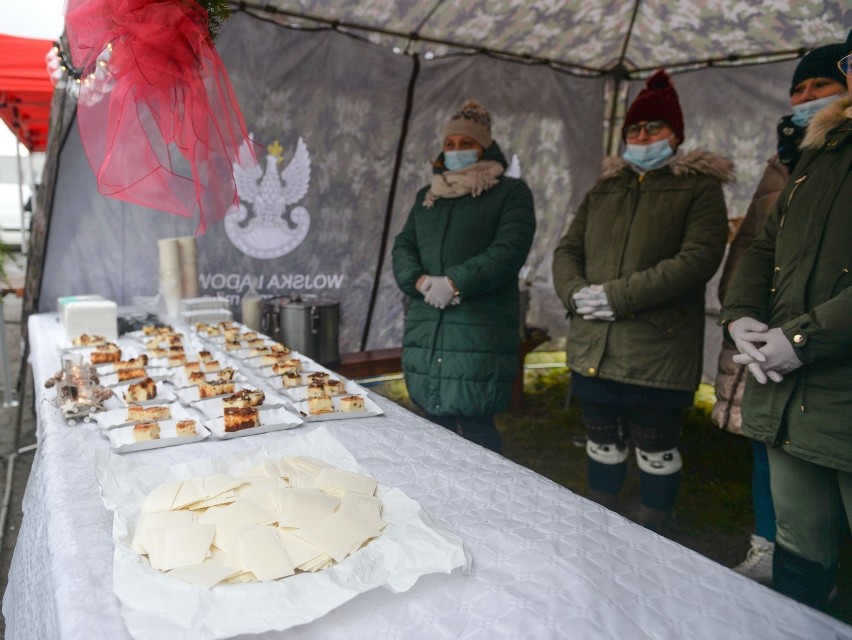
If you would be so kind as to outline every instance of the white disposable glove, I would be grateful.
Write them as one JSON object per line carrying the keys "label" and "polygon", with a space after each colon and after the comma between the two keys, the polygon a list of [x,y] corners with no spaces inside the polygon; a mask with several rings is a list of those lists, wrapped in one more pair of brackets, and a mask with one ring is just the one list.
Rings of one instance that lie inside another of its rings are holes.
{"label": "white disposable glove", "polygon": [[614,314],[609,304],[603,285],[591,285],[582,288],[573,294],[572,299],[577,311],[584,319],[591,320],[596,320],[615,321]]}
{"label": "white disposable glove", "polygon": [[743,317],[731,323],[728,328],[729,333],[739,352],[752,358],[751,362],[765,362],[765,356],[759,352],[759,346],[766,341],[767,325],[751,317]]}
{"label": "white disposable glove", "polygon": [[422,287],[422,291],[426,302],[436,308],[443,310],[451,303],[455,296],[455,290],[449,278],[445,276],[426,276],[426,279]]}
{"label": "white disposable glove", "polygon": [[777,383],[783,380],[783,376],[802,366],[802,362],[799,358],[792,344],[780,328],[772,328],[764,333],[764,344],[759,349],[759,353],[764,359],[759,363],[751,356],[741,353],[733,356],[733,360],[739,364],[746,364],[759,383],[764,384],[769,379]]}

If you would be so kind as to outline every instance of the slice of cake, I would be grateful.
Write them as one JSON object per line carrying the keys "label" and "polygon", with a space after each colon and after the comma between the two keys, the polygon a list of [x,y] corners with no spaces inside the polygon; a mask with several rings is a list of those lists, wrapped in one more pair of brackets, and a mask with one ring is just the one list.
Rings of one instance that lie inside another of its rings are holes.
{"label": "slice of cake", "polygon": [[234,351],[238,350],[242,348],[242,343],[238,338],[233,340],[226,340],[225,347],[226,351]]}
{"label": "slice of cake", "polygon": [[261,390],[252,390],[244,389],[235,394],[222,399],[223,406],[228,407],[252,407],[261,405],[265,399],[265,393]]}
{"label": "slice of cake", "polygon": [[300,375],[300,371],[301,369],[299,361],[289,360],[279,361],[272,365],[273,373],[278,374],[282,374],[290,372]]}
{"label": "slice of cake", "polygon": [[363,397],[355,395],[341,397],[339,402],[341,411],[344,412],[356,412],[364,410],[365,406]]}
{"label": "slice of cake", "polygon": [[127,418],[125,419],[129,422],[143,422],[165,420],[171,419],[171,409],[167,406],[144,406],[133,404],[128,407]]}
{"label": "slice of cake", "polygon": [[197,435],[196,425],[196,421],[191,419],[177,421],[176,428],[176,434],[180,437],[193,437]]}
{"label": "slice of cake", "polygon": [[233,432],[256,427],[260,425],[259,414],[257,410],[253,407],[226,407],[224,410],[224,424],[226,432]]}
{"label": "slice of cake", "polygon": [[207,381],[205,373],[198,371],[196,372],[192,372],[188,374],[187,378],[189,386],[196,386],[201,384]]}
{"label": "slice of cake", "polygon": [[207,382],[203,382],[198,385],[200,398],[207,398],[227,394],[233,394],[235,385],[233,381],[229,381],[218,379],[216,380]]}
{"label": "slice of cake", "polygon": [[295,371],[287,371],[281,375],[281,382],[284,387],[297,387],[303,385],[302,375]]}
{"label": "slice of cake", "polygon": [[323,384],[330,379],[329,373],[325,372],[314,372],[309,374],[308,373],[308,377],[311,382],[319,382]]}
{"label": "slice of cake", "polygon": [[[250,345],[249,357],[254,357],[263,356],[271,353],[268,347],[263,346],[258,346],[254,347]],[[262,345],[262,339],[260,344]]]}
{"label": "slice of cake", "polygon": [[230,367],[226,367],[218,371],[218,377],[223,380],[229,381],[233,381],[236,373],[234,368]]}
{"label": "slice of cake", "polygon": [[325,394],[331,396],[340,395],[345,392],[344,385],[342,381],[334,379],[328,379],[324,384]]}
{"label": "slice of cake", "polygon": [[311,415],[316,415],[334,412],[334,407],[331,398],[324,396],[308,398],[308,410]]}
{"label": "slice of cake", "polygon": [[146,366],[148,363],[148,357],[145,353],[129,360],[115,362],[113,366],[115,371],[120,371],[123,369],[132,369]]}
{"label": "slice of cake", "polygon": [[206,350],[203,350],[198,352],[199,361],[206,362],[213,360],[214,358],[210,351]]}
{"label": "slice of cake", "polygon": [[157,347],[155,348],[147,348],[153,358],[161,358],[168,357],[169,353],[168,349],[164,348]]}
{"label": "slice of cake", "polygon": [[115,343],[108,343],[95,347],[95,348],[90,357],[91,364],[100,364],[113,362],[117,362],[121,360],[121,350]]}
{"label": "slice of cake", "polygon": [[202,362],[202,370],[206,372],[214,372],[220,370],[220,362],[216,360],[206,360]]}
{"label": "slice of cake", "polygon": [[315,382],[310,382],[307,386],[306,392],[307,398],[314,398],[323,397],[327,395],[325,391],[325,385],[320,381],[313,381]]}
{"label": "slice of cake", "polygon": [[275,354],[286,355],[292,351],[287,347],[277,342],[269,345],[271,352]]}
{"label": "slice of cake", "polygon": [[139,402],[155,398],[157,394],[157,389],[156,384],[152,378],[149,377],[137,383],[130,384],[124,395],[126,402]]}
{"label": "slice of cake", "polygon": [[117,375],[119,382],[122,382],[139,378],[146,378],[147,374],[146,370],[143,366],[138,368],[134,368],[120,369],[117,371]]}
{"label": "slice of cake", "polygon": [[134,442],[141,442],[154,440],[158,440],[160,437],[160,426],[155,422],[147,422],[138,424],[133,427],[133,436]]}
{"label": "slice of cake", "polygon": [[182,352],[177,353],[173,352],[169,354],[168,359],[168,366],[171,367],[180,366],[186,364],[187,359],[185,353],[181,351]]}
{"label": "slice of cake", "polygon": [[98,346],[106,344],[107,340],[104,336],[82,334],[73,338],[72,343],[75,346]]}
{"label": "slice of cake", "polygon": [[197,372],[201,371],[201,363],[197,361],[189,362],[184,364],[184,370],[187,375],[193,372]]}

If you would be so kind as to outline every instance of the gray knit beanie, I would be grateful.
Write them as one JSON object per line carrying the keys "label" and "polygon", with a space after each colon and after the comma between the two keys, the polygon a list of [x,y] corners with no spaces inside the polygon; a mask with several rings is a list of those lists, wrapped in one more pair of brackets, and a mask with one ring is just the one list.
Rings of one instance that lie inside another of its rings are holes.
{"label": "gray knit beanie", "polygon": [[491,126],[491,117],[486,107],[475,101],[468,100],[453,114],[445,127],[443,137],[444,141],[448,136],[459,134],[469,136],[486,149],[492,145]]}

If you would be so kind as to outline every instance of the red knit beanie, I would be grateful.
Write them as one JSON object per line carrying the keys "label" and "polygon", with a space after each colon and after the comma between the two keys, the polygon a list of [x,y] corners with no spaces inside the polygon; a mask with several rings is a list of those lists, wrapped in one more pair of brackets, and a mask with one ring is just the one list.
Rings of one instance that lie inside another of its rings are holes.
{"label": "red knit beanie", "polygon": [[626,127],[630,125],[645,121],[660,120],[668,124],[681,143],[684,139],[684,125],[683,116],[677,94],[668,76],[664,70],[659,70],[647,80],[646,86],[637,96],[629,108],[625,117],[622,132],[622,138],[626,139]]}

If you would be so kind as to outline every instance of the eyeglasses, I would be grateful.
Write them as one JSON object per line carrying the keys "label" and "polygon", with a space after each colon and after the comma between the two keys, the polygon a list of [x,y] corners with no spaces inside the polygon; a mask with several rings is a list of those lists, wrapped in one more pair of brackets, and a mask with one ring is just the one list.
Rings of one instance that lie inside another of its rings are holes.
{"label": "eyeglasses", "polygon": [[633,124],[626,127],[625,130],[625,135],[627,139],[633,139],[638,137],[643,129],[647,134],[649,136],[657,135],[666,125],[666,123],[660,120],[655,120],[644,123]]}
{"label": "eyeglasses", "polygon": [[852,54],[846,56],[838,61],[837,65],[839,69],[844,75],[848,77],[850,73],[850,66],[852,66]]}

